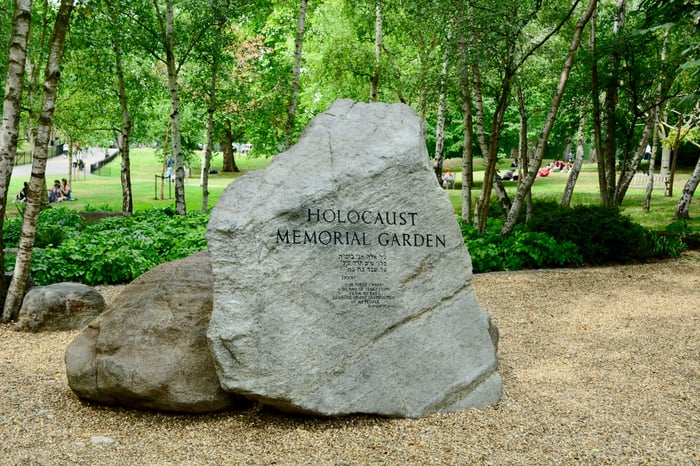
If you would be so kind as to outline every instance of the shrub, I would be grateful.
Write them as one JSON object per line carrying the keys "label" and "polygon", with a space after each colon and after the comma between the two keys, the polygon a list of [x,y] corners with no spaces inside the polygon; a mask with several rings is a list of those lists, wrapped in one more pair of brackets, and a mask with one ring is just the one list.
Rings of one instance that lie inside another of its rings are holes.
{"label": "shrub", "polygon": [[[34,251],[32,261],[31,272],[36,284],[43,285],[65,281],[75,281],[91,285],[121,283],[127,283],[163,262],[187,256],[195,252],[206,249],[205,231],[209,216],[200,212],[194,212],[184,216],[174,215],[171,209],[152,209],[135,213],[133,216],[108,218],[96,224],[85,227],[80,231],[67,228],[65,240]],[[14,264],[6,263],[6,270]],[[55,231],[53,226],[46,231]]]}
{"label": "shrub", "polygon": [[605,264],[638,262],[656,256],[654,241],[650,232],[643,227],[631,221],[629,217],[621,215],[617,208],[601,206],[578,206],[571,208],[550,205],[546,210],[539,206],[534,210],[532,220],[524,227],[529,231],[546,233],[560,241],[571,241],[577,245],[584,263],[595,265]]}
{"label": "shrub", "polygon": [[470,225],[461,224],[462,231],[465,242],[472,258],[473,271],[477,273],[491,271],[513,270],[573,266],[577,266],[582,263],[582,259],[575,244],[569,241],[559,241],[545,233],[525,231],[522,227],[517,227],[511,236],[504,237],[499,233],[504,223],[497,219],[488,219],[486,234],[480,235],[477,230]]}
{"label": "shrub", "polygon": [[[51,208],[43,210],[39,216],[34,245],[37,249],[52,246],[57,247],[66,239],[81,231],[84,227],[84,223],[82,218],[78,212],[62,207],[58,208]],[[3,241],[5,247],[18,247],[23,221],[23,217],[13,217],[5,220],[3,230]]]}

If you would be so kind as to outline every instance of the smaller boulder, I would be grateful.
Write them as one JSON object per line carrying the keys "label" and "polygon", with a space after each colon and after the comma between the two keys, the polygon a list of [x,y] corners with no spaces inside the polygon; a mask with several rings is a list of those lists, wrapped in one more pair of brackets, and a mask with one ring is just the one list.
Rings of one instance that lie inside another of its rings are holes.
{"label": "smaller boulder", "polygon": [[90,323],[67,348],[65,358],[69,387],[81,398],[106,404],[184,413],[203,413],[227,408],[244,399],[228,393],[221,388],[207,343],[206,334],[213,306],[213,282],[209,253],[201,252],[187,258],[161,264],[130,283],[102,315]]}
{"label": "smaller boulder", "polygon": [[17,330],[34,331],[56,331],[81,329],[104,311],[106,306],[104,298],[95,288],[79,283],[66,282],[43,286],[36,286],[29,289],[24,298],[18,316],[16,326]]}

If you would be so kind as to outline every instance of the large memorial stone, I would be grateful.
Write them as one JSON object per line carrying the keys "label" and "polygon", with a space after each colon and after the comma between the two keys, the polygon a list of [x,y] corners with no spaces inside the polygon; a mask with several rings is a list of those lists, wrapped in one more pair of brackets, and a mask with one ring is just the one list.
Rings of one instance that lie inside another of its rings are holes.
{"label": "large memorial stone", "polygon": [[327,415],[366,413],[400,417],[414,417],[497,403],[502,388],[489,314],[480,308],[471,285],[471,262],[450,203],[430,167],[421,122],[407,105],[363,104],[341,99],[310,123],[295,146],[275,158],[266,170],[246,174],[227,188],[212,213],[207,233],[214,277],[214,307],[207,336],[223,388],[284,410]]}

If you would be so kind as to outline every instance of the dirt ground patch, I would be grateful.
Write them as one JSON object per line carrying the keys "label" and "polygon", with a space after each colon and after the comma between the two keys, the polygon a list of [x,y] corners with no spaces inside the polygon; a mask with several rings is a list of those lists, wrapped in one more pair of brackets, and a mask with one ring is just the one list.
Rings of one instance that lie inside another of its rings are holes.
{"label": "dirt ground patch", "polygon": [[[498,406],[409,420],[356,416],[328,420],[284,415],[255,405],[204,416],[176,415],[105,407],[80,401],[68,388],[63,360],[65,348],[78,332],[31,334],[14,332],[8,325],[0,328],[0,464],[99,464],[103,465],[162,464],[579,464],[698,464],[700,453],[700,252],[694,251],[677,260],[639,265],[601,268],[480,274],[472,281],[481,305],[490,311],[500,330],[499,354],[505,394]],[[100,289],[107,295],[114,294],[119,288]]]}

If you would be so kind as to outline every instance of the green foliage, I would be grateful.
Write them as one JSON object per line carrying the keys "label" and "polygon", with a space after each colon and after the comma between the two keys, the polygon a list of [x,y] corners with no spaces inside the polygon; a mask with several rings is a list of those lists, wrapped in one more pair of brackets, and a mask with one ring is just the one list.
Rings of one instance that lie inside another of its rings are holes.
{"label": "green foliage", "polygon": [[663,233],[658,233],[659,238],[654,239],[658,248],[667,247],[671,249],[668,254],[669,257],[677,257],[681,251],[688,247],[697,249],[700,248],[700,233],[693,230],[687,220],[677,220],[668,225]]}
{"label": "green foliage", "polygon": [[473,226],[462,223],[462,232],[466,244],[472,258],[474,272],[513,270],[576,266],[581,265],[582,258],[576,245],[569,241],[560,241],[545,233],[526,231],[520,227],[516,228],[512,235],[505,237],[500,234],[500,230],[503,225],[502,221],[489,218],[486,232],[481,236]]}
{"label": "green foliage", "polygon": [[649,241],[650,247],[649,252],[652,258],[678,258],[681,252],[685,250],[687,247],[685,243],[680,237],[674,236],[668,236],[656,233],[657,232],[649,232]]}
{"label": "green foliage", "polygon": [[[185,257],[195,252],[206,249],[205,231],[208,220],[208,214],[195,211],[186,216],[174,215],[173,209],[153,209],[146,211],[140,211],[129,217],[108,218],[94,225],[83,227],[81,223],[69,222],[66,218],[61,228],[65,236],[61,242],[51,243],[44,249],[35,249],[32,260],[31,274],[38,285],[67,281],[74,281],[91,285],[121,283],[127,283],[163,262]],[[53,231],[57,228],[58,223],[53,223],[48,230]],[[5,265],[6,270],[14,266],[11,262]],[[47,220],[40,217],[40,222]]]}
{"label": "green foliage", "polygon": [[[43,210],[40,214],[38,222],[34,245],[37,248],[42,248],[50,246],[58,246],[69,237],[84,228],[84,223],[82,217],[75,211],[62,207],[60,208],[51,208]],[[3,240],[5,247],[18,247],[21,231],[23,219],[19,217],[5,219],[3,233]]]}
{"label": "green foliage", "polygon": [[599,206],[579,206],[572,208],[561,207],[554,201],[545,199],[535,203],[532,221],[526,225],[518,224],[510,236],[504,237],[499,234],[504,222],[494,217],[489,218],[486,231],[483,235],[470,225],[461,224],[462,233],[472,259],[474,272],[480,272],[578,266],[641,262],[649,259],[676,258],[687,248],[682,235],[689,234],[690,228],[679,221],[669,226],[665,234],[653,232],[633,222],[627,217],[621,215],[618,209]]}
{"label": "green foliage", "polygon": [[3,243],[6,248],[14,248],[18,247],[19,243],[19,239],[21,234],[22,222],[23,221],[22,217],[14,217],[5,219],[3,229]]}
{"label": "green foliage", "polygon": [[539,205],[533,212],[533,217],[526,227],[528,231],[545,232],[560,241],[571,241],[578,246],[584,263],[594,265],[637,262],[656,257],[667,257],[671,250],[675,251],[677,246],[671,242],[664,242],[642,226],[632,222],[630,218],[622,215],[618,208],[593,205],[569,208],[548,205],[546,209]]}
{"label": "green foliage", "polygon": [[84,210],[88,212],[95,211],[111,211],[112,209],[109,204],[105,203],[97,206],[93,206],[89,203],[84,206]]}

